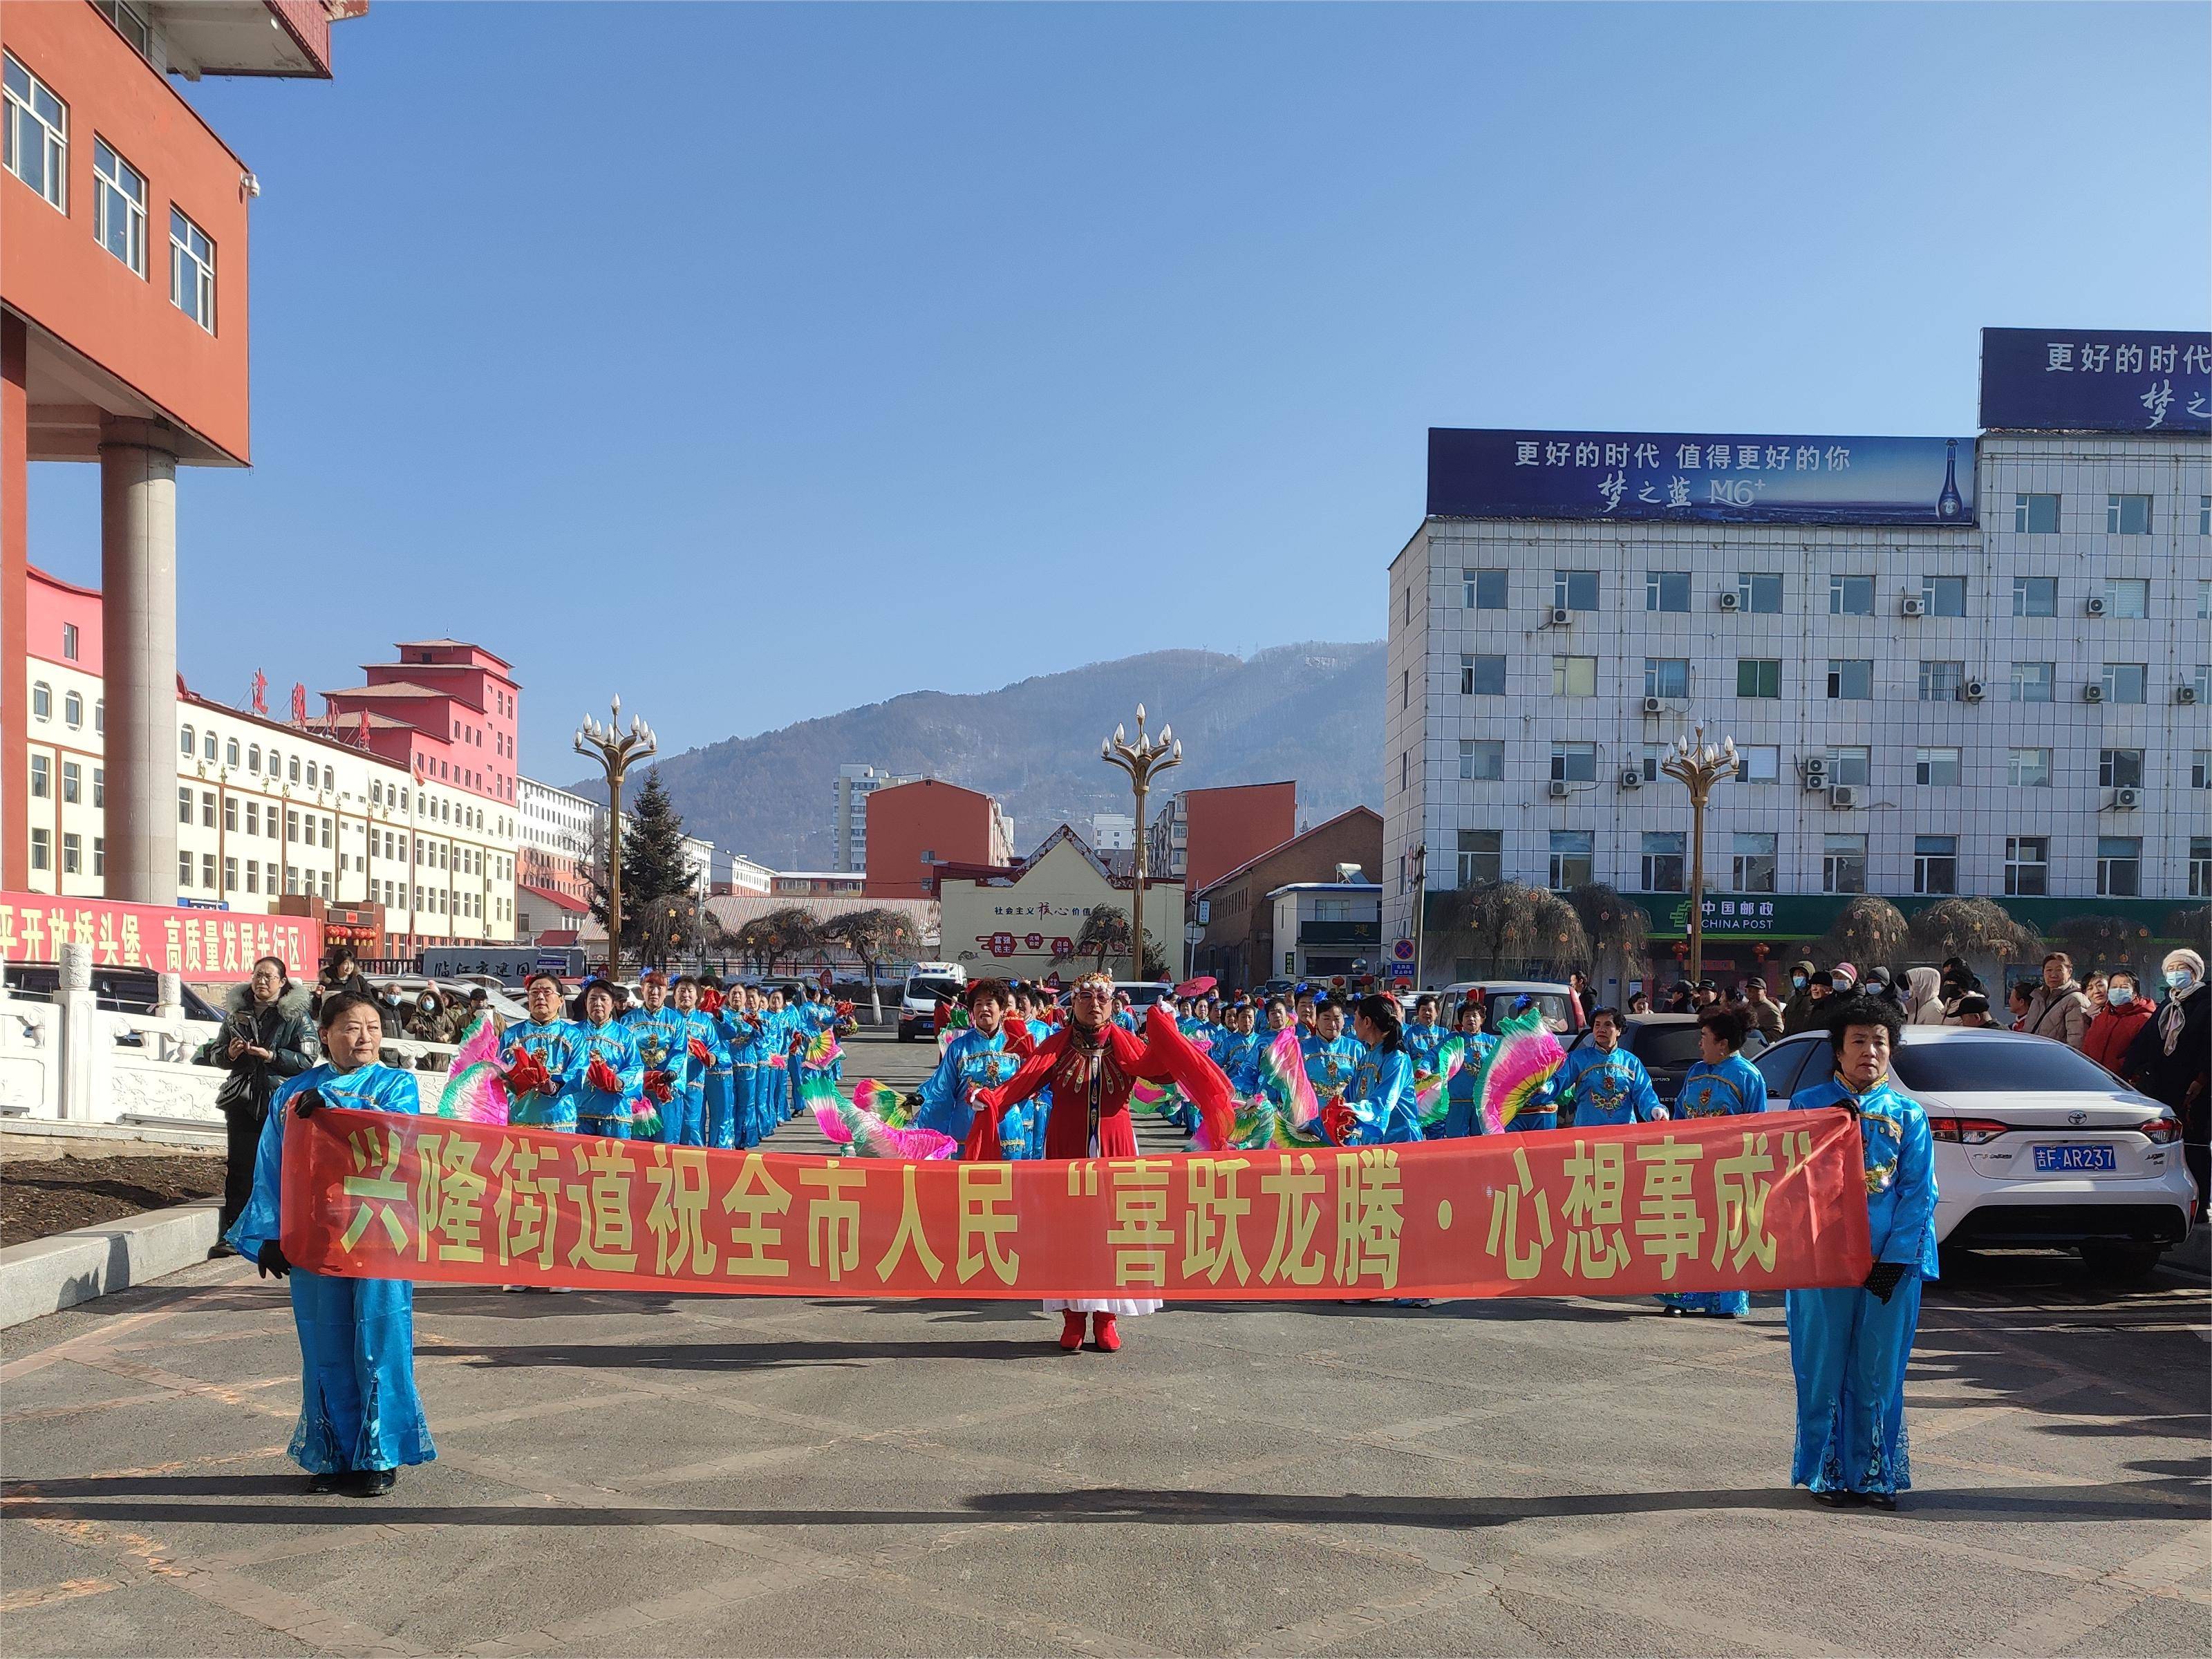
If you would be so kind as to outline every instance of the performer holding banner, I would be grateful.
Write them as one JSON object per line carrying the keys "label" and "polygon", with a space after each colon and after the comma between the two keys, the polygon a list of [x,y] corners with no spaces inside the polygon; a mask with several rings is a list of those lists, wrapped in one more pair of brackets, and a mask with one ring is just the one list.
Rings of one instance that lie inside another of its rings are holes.
{"label": "performer holding banner", "polygon": [[289,1263],[280,1243],[286,1125],[325,1106],[412,1115],[419,1109],[415,1074],[376,1063],[383,1030],[377,1005],[368,997],[342,992],[326,997],[319,1015],[319,1036],[327,1060],[289,1079],[272,1099],[259,1142],[252,1195],[228,1240],[240,1255],[256,1261],[263,1277],[288,1278],[302,1361],[301,1412],[288,1454],[310,1474],[312,1491],[372,1498],[392,1491],[397,1468],[436,1457],[412,1371],[412,1283],[404,1279],[331,1277]]}
{"label": "performer holding banner", "polygon": [[1889,1087],[1889,1059],[1904,1020],[1897,1006],[1880,997],[1856,996],[1834,1000],[1828,1024],[1836,1069],[1834,1078],[1792,1097],[1793,1110],[1841,1106],[1858,1119],[1873,1268],[1860,1287],[1789,1290],[1785,1297],[1786,1321],[1796,1383],[1797,1425],[1791,1479],[1832,1507],[1866,1504],[1894,1511],[1897,1493],[1911,1486],[1902,1412],[1904,1387],[1924,1281],[1937,1276],[1937,1250],[1933,1219],[1937,1194],[1930,1131],[1923,1106]]}

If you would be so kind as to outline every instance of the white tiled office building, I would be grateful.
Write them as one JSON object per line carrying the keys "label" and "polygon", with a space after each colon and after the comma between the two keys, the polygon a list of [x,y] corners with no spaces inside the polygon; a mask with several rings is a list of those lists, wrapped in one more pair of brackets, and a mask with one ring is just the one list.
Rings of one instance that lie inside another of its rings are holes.
{"label": "white tiled office building", "polygon": [[[1593,879],[1640,895],[1683,891],[1691,817],[1684,787],[1656,770],[1664,746],[1702,720],[1711,740],[1732,736],[1744,760],[1736,781],[1717,786],[1706,819],[1705,882],[1733,907],[1747,896],[1875,894],[1924,901],[1952,892],[2023,901],[2040,915],[2151,900],[2175,908],[2212,896],[2212,440],[2197,433],[1994,430],[1957,448],[1971,463],[1978,525],[1847,525],[1428,517],[1391,564],[1384,792],[1387,937],[1410,938],[1420,847],[1430,894],[1498,878],[1564,889]],[[1425,981],[1453,965],[1430,950]]]}

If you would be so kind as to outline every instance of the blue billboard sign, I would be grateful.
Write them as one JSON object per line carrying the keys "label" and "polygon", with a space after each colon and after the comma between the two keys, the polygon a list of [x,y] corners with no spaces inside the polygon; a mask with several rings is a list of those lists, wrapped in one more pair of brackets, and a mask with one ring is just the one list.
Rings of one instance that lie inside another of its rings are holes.
{"label": "blue billboard sign", "polygon": [[1975,522],[1973,439],[1900,437],[1823,437],[1431,428],[1427,513],[1443,517],[1968,526]]}
{"label": "blue billboard sign", "polygon": [[1982,331],[1980,420],[1985,429],[2212,432],[2212,332],[1988,328]]}

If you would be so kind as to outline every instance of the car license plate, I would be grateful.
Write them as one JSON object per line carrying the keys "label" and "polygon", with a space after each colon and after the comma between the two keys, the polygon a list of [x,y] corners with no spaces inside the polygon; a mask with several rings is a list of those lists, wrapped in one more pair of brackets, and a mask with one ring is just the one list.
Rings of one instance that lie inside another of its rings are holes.
{"label": "car license plate", "polygon": [[2039,1172],[2079,1172],[2114,1171],[2117,1166],[2115,1149],[2107,1144],[2081,1146],[2038,1146],[2033,1148],[2035,1170]]}

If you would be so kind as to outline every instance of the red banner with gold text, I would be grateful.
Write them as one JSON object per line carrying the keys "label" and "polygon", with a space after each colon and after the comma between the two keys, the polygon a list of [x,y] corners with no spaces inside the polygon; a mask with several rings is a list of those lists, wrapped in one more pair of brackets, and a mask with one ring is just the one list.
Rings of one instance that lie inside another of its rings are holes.
{"label": "red banner with gold text", "polygon": [[1870,1267],[1863,1158],[1856,1121],[1837,1110],[1703,1119],[1580,1133],[1571,1129],[1380,1147],[1054,1162],[920,1164],[680,1147],[327,1108],[286,1126],[282,1245],[293,1264],[323,1273],[471,1284],[513,1283],[641,1291],[972,1299],[1157,1296],[1170,1300],[1614,1294],[1856,1285]]}

